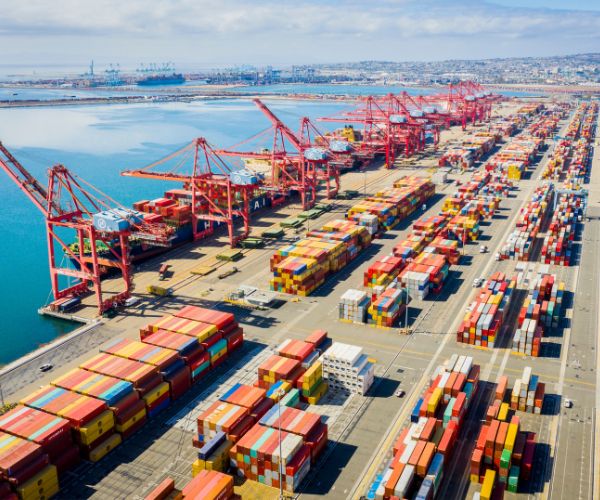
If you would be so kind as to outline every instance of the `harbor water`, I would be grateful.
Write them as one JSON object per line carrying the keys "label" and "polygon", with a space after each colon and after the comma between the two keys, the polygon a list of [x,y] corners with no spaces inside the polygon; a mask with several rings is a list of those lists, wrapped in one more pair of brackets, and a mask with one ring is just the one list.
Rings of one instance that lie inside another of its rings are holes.
{"label": "harbor water", "polygon": [[[32,174],[45,184],[47,167],[61,163],[114,199],[127,206],[136,200],[161,196],[164,190],[174,186],[158,181],[119,176],[122,170],[144,167],[197,137],[204,136],[215,147],[229,147],[269,127],[270,123],[250,100],[217,100],[208,102],[180,103],[158,103],[100,106],[82,106],[6,109],[1,111],[0,140]],[[37,309],[50,300],[50,283],[48,274],[47,253],[43,217],[14,183],[1,171],[0,176],[0,235],[0,275],[3,279],[0,309],[0,365],[5,364],[73,329],[73,323],[50,319],[37,315]],[[286,101],[265,101],[287,124],[296,130],[301,116],[316,117],[334,113],[346,107],[345,103]]]}

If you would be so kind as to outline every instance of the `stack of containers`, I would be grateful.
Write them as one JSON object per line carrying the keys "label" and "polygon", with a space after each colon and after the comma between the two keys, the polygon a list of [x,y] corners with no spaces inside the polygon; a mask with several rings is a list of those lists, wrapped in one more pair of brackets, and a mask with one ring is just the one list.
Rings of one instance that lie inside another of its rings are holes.
{"label": "stack of containers", "polygon": [[457,215],[462,207],[463,207],[465,203],[465,199],[463,197],[453,196],[449,196],[445,198],[444,203],[442,207],[442,213],[447,214],[453,215]]}
{"label": "stack of containers", "polygon": [[495,402],[488,408],[486,422],[482,427],[477,439],[475,448],[472,454],[470,462],[470,478],[473,483],[482,483],[482,498],[489,498],[497,482],[504,489],[516,494],[520,482],[529,480],[532,468],[535,448],[535,434],[522,431],[520,427],[520,418],[515,415],[509,419],[506,413],[501,416],[499,409],[503,404],[497,393]]}
{"label": "stack of containers", "polygon": [[446,234],[457,241],[464,242],[473,241],[477,240],[481,232],[479,224],[479,214],[471,214],[469,215],[456,215],[448,222]]}
{"label": "stack of containers", "polygon": [[[251,480],[259,482],[275,488],[282,487],[285,491],[293,493],[298,490],[300,484],[310,469],[310,451],[309,446],[304,444],[301,436],[285,431],[279,431],[256,423],[230,450],[231,466],[237,469],[239,474]],[[280,466],[282,473],[280,477]]]}
{"label": "stack of containers", "polygon": [[374,380],[374,365],[370,362],[361,347],[337,342],[334,342],[331,347],[324,352],[322,356],[323,370],[323,375],[329,387],[335,389],[339,389],[363,395],[367,392]]}
{"label": "stack of containers", "polygon": [[548,233],[544,240],[541,255],[542,262],[549,264],[569,266],[571,262],[572,253],[571,248],[575,235],[577,224],[583,217],[584,200],[581,196],[573,194],[562,194],[553,214]]}
{"label": "stack of containers", "polygon": [[192,464],[192,475],[194,477],[204,470],[226,472],[229,462],[229,451],[233,445],[232,441],[228,440],[226,435],[223,431],[219,431],[212,439],[209,439],[203,446],[195,437],[193,440],[193,446],[200,448],[198,452],[198,458]]}
{"label": "stack of containers", "polygon": [[558,327],[562,314],[562,305],[565,288],[564,282],[558,282],[555,275],[541,272],[531,282],[528,294],[521,308],[518,318],[518,328],[513,339],[513,352],[539,357],[541,346],[541,339],[545,330]]}
{"label": "stack of containers", "polygon": [[201,325],[209,325],[212,327],[211,334],[203,338],[195,335],[209,355],[211,368],[215,368],[221,364],[226,360],[229,353],[239,348],[243,345],[243,329],[240,327],[233,314],[195,306],[186,306],[179,311],[175,313],[175,316],[184,320]]}
{"label": "stack of containers", "polygon": [[259,420],[260,425],[268,427],[275,430],[280,430],[300,436],[304,444],[307,445],[310,451],[310,461],[314,464],[325,447],[328,439],[328,428],[326,424],[322,422],[320,415],[289,407],[274,407]]}
{"label": "stack of containers", "polygon": [[404,263],[403,259],[398,257],[386,255],[380,258],[368,267],[364,274],[363,284],[365,287],[386,286],[391,283],[398,274],[402,268]]}
{"label": "stack of containers", "polygon": [[461,148],[457,147],[453,147],[446,150],[439,160],[439,166],[449,165],[457,168],[466,169],[472,166],[476,158],[473,149]]}
{"label": "stack of containers", "polygon": [[153,366],[104,353],[96,356],[80,365],[80,367],[91,372],[118,378],[132,383],[141,398],[145,402],[148,416],[152,417],[159,413],[170,405],[170,391],[168,383],[163,382],[157,368]]}
{"label": "stack of containers", "polygon": [[279,381],[285,381],[292,385],[296,383],[300,376],[304,373],[305,369],[301,365],[300,361],[277,355],[273,355],[263,362],[258,368],[258,386],[265,389],[269,389],[274,384]]}
{"label": "stack of containers", "polygon": [[394,256],[402,258],[405,262],[417,255],[427,246],[429,239],[427,235],[418,235],[411,233],[404,240],[394,246],[393,251]]}
{"label": "stack of containers", "polygon": [[234,498],[234,482],[232,476],[216,471],[202,470],[182,489],[180,498],[187,500],[195,500],[199,499],[206,500],[228,500]]}
{"label": "stack of containers", "polygon": [[110,354],[157,367],[161,375],[164,382],[168,383],[171,397],[174,400],[182,396],[191,386],[191,373],[189,368],[175,350],[167,349],[143,342],[136,341],[128,339],[116,339],[101,349],[101,352]]}
{"label": "stack of containers", "polygon": [[493,348],[497,336],[500,332],[504,320],[505,314],[509,309],[516,285],[516,280],[507,278],[504,273],[496,272],[488,279],[476,294],[457,331],[457,342],[479,346]]}
{"label": "stack of containers", "polygon": [[281,343],[277,349],[278,355],[302,362],[313,354],[315,348],[313,344],[305,341],[294,339],[287,339]]}
{"label": "stack of containers", "polygon": [[207,410],[200,414],[197,420],[198,430],[198,434],[197,441],[193,441],[195,446],[200,447],[212,439],[220,432],[225,433],[228,440],[234,443],[247,432],[254,422],[251,416],[248,408],[222,401],[215,401]]}
{"label": "stack of containers", "polygon": [[[22,498],[38,498],[42,496],[49,498],[58,492],[58,477],[56,467],[50,464],[48,455],[40,445],[33,442],[4,432],[0,432],[0,498],[12,499],[17,497],[12,495],[11,485]],[[41,478],[41,489],[38,482]],[[34,496],[37,492],[38,497]]]}
{"label": "stack of containers", "polygon": [[477,389],[479,377],[479,366],[473,364],[473,358],[455,355],[437,368],[423,397],[419,399],[411,415],[411,424],[402,431],[395,443],[393,449],[394,456],[375,489],[375,498],[434,498],[438,491],[443,477],[444,465],[450,461],[456,440],[470,403]]}
{"label": "stack of containers", "polygon": [[499,256],[502,260],[511,258],[517,260],[528,261],[532,245],[540,230],[543,222],[547,215],[549,206],[550,206],[554,192],[554,187],[550,182],[536,189],[530,202],[521,211],[517,219],[516,228],[508,237],[506,242],[501,248],[499,252]]}
{"label": "stack of containers", "polygon": [[146,334],[142,339],[144,343],[175,351],[184,361],[189,368],[192,382],[195,382],[210,370],[210,355],[199,342],[197,338],[179,334],[165,330],[158,330],[157,332]]}
{"label": "stack of containers", "polygon": [[341,297],[338,306],[339,319],[343,321],[355,323],[364,323],[366,320],[366,315],[371,303],[371,298],[364,291],[352,289],[348,289]]}
{"label": "stack of containers", "polygon": [[21,405],[17,406],[0,417],[0,431],[38,444],[48,456],[51,463],[60,474],[77,462],[78,448],[73,442],[72,426],[69,420],[32,408]]}
{"label": "stack of containers", "polygon": [[321,230],[308,232],[307,238],[298,241],[294,244],[280,249],[271,257],[270,266],[274,276],[270,283],[271,290],[304,296],[308,295],[324,282],[327,276],[338,271],[357,256],[360,252],[370,244],[371,236],[366,228],[349,221],[335,220],[323,226]]}
{"label": "stack of containers", "polygon": [[258,421],[273,405],[273,400],[266,397],[266,390],[257,387],[244,385],[236,383],[233,387],[220,397],[220,401],[236,405],[248,409],[249,415],[253,418],[254,422]]}
{"label": "stack of containers", "polygon": [[516,380],[515,384],[512,391],[510,405],[511,409],[530,413],[541,414],[545,390],[545,384],[539,381],[539,376],[532,374],[532,368],[528,366],[524,368],[521,378]]}
{"label": "stack of containers", "polygon": [[350,208],[347,213],[347,219],[358,223],[366,213],[376,216],[378,221],[378,226],[386,230],[392,229],[396,224],[416,210],[425,201],[435,194],[435,185],[428,179],[413,176],[411,177],[404,177],[395,182],[393,188],[388,188],[376,193]]}
{"label": "stack of containers", "polygon": [[423,252],[411,261],[400,274],[399,280],[404,286],[408,288],[410,295],[415,295],[422,299],[426,297],[430,290],[435,293],[439,293],[443,286],[444,281],[448,275],[449,269],[448,263],[445,255],[427,252]]}
{"label": "stack of containers", "polygon": [[407,302],[407,297],[406,290],[394,288],[388,288],[375,299],[369,307],[369,323],[373,324],[378,327],[392,327],[397,322],[398,318],[403,312]]}
{"label": "stack of containers", "polygon": [[371,236],[373,236],[378,232],[379,228],[378,218],[375,214],[368,213],[357,214],[357,215],[353,217],[353,221],[361,227],[365,227]]}
{"label": "stack of containers", "polygon": [[[458,241],[446,239],[441,236],[436,236],[429,244],[424,251],[430,253],[436,253],[442,255],[446,257],[450,265],[455,265],[459,263],[460,257],[460,253],[458,249]],[[427,250],[431,247],[431,251]]]}
{"label": "stack of containers", "polygon": [[[92,460],[98,456],[97,450],[104,449],[104,443],[111,443],[114,439],[115,420],[113,411],[109,409],[106,402],[53,386],[45,386],[20,402],[22,404],[67,419],[71,423],[74,437],[84,457]],[[78,461],[78,454],[75,452],[64,465],[58,464],[59,470],[73,467]]]}
{"label": "stack of containers", "polygon": [[317,404],[321,397],[327,392],[328,386],[323,377],[323,365],[321,361],[317,361],[310,366],[306,371],[298,380],[296,384],[297,388],[300,392],[301,399],[310,404]]}
{"label": "stack of containers", "polygon": [[124,440],[136,431],[145,423],[147,416],[145,402],[141,400],[137,391],[135,391],[132,383],[112,377],[94,373],[81,369],[74,369],[58,379],[51,382],[53,386],[60,387],[74,392],[92,397],[105,402],[113,413],[116,421],[115,429]]}

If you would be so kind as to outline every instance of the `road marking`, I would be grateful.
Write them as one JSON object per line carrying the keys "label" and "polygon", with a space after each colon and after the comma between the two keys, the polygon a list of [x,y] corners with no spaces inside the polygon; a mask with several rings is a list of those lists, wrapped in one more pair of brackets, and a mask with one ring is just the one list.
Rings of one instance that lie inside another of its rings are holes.
{"label": "road marking", "polygon": [[[562,417],[559,406],[558,415],[552,416],[550,426],[549,451],[549,455],[552,456],[552,460],[547,460],[545,465],[546,475],[550,479],[544,483],[544,487],[539,498],[548,499],[551,493],[551,488],[554,478],[552,474],[552,470],[557,459],[556,450],[558,443],[559,427],[560,429]],[[564,329],[563,346],[559,376],[557,386],[557,394],[562,397],[570,342],[571,330],[570,326]],[[579,272],[580,268],[578,265],[575,270],[575,275],[573,280],[575,284],[575,290],[578,290],[579,280]],[[565,468],[568,461],[567,453],[565,450]],[[563,498],[564,491],[561,490],[561,498]],[[563,489],[564,487],[564,470],[563,472]],[[567,450],[568,448],[568,438],[567,440]]]}

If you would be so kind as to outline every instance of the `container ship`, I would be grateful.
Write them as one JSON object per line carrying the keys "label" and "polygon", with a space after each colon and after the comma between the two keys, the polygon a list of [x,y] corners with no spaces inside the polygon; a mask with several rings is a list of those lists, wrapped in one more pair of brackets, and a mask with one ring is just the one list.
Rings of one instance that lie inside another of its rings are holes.
{"label": "container ship", "polygon": [[139,86],[147,86],[170,85],[174,85],[183,84],[185,81],[185,77],[180,73],[174,73],[169,75],[154,75],[145,77],[137,81],[136,84]]}
{"label": "container ship", "polygon": [[[174,229],[169,247],[156,246],[144,240],[130,237],[130,258],[132,263],[138,263],[152,257],[169,251],[176,247],[194,240],[193,220],[191,208],[192,204],[192,191],[184,189],[172,189],[165,192],[163,197],[152,200],[142,200],[132,204],[133,211],[128,211],[127,216],[144,220],[149,223],[165,223]],[[251,213],[284,202],[286,197],[281,195],[275,197],[270,193],[262,191],[250,200],[249,207]],[[115,260],[115,252],[120,256],[120,246],[117,239],[109,246],[100,241],[96,243],[96,250],[99,256],[106,259]],[[222,223],[214,221],[202,220],[197,220],[197,238],[201,238],[211,235]],[[79,254],[79,243],[73,243],[69,247],[74,254]],[[91,248],[87,239],[84,251],[86,255],[91,253]],[[75,261],[71,258],[71,262],[75,265]]]}

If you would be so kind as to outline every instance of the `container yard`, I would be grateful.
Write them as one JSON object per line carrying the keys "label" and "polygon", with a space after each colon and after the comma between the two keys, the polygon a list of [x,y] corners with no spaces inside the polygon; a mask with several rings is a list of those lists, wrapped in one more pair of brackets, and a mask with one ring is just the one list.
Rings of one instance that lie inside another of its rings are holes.
{"label": "container yard", "polygon": [[[325,133],[308,146],[259,99],[255,104],[274,129],[267,134],[283,134],[297,152],[255,153],[240,175],[225,168],[223,159],[251,153],[215,148],[198,139],[183,152],[212,159],[202,179],[151,167],[127,172],[129,176],[180,181],[182,188],[165,189],[164,198],[141,200],[131,208],[103,206],[91,219],[79,214],[61,222],[90,238],[77,240],[78,275],[98,285],[93,291],[55,286],[55,298],[44,314],[76,316],[85,324],[74,333],[1,370],[1,398],[12,405],[0,414],[0,498],[280,498],[384,499],[479,498],[592,498],[597,464],[595,412],[597,337],[594,327],[599,299],[600,161],[596,152],[598,103],[564,97],[523,101],[491,95],[471,83],[462,107],[446,102],[446,126],[402,96],[369,97],[345,113],[323,119],[358,125]],[[241,302],[223,299],[250,288],[270,300]],[[3,146],[4,170],[28,172]],[[38,202],[46,191],[30,178],[23,189]],[[386,140],[374,139],[376,127],[390,127]],[[443,113],[443,98],[433,96],[427,103]],[[435,124],[435,138],[425,142],[425,125]],[[117,255],[98,244],[109,236]],[[56,179],[70,178],[67,170],[51,170]],[[403,120],[392,118],[403,105],[407,111]],[[352,162],[341,146],[352,144]]]}

